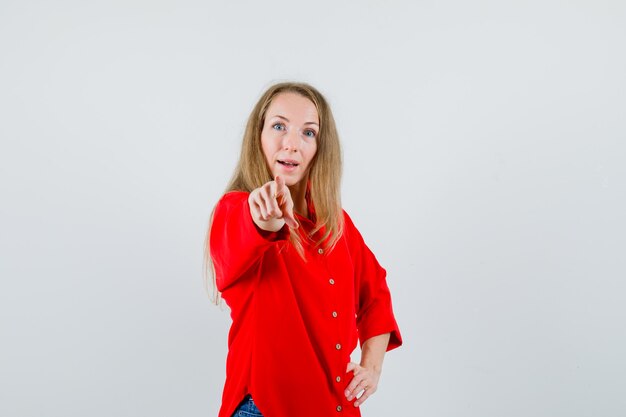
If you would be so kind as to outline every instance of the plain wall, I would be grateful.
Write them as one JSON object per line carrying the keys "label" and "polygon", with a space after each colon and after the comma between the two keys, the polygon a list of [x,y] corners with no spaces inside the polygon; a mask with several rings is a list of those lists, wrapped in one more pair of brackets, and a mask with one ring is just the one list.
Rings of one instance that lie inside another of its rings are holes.
{"label": "plain wall", "polygon": [[229,312],[212,306],[203,287],[202,264],[203,244],[210,211],[223,191],[236,162],[246,118],[263,90],[276,81],[297,80],[312,83],[327,96],[333,109],[344,148],[343,203],[388,274],[396,315],[404,337],[404,346],[387,354],[378,392],[362,406],[363,416],[569,417],[626,415],[626,306],[626,127],[626,3],[619,1],[412,1],[311,2],[89,1],[1,1],[0,8],[0,415],[10,417],[215,416],[219,408],[225,369]]}

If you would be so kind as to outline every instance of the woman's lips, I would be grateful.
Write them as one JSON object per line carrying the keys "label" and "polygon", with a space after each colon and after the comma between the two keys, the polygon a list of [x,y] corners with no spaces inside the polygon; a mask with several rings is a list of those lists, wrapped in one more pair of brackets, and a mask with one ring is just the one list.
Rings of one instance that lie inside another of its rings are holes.
{"label": "woman's lips", "polygon": [[299,165],[296,161],[290,160],[277,160],[278,163],[284,171],[291,172],[295,170],[298,166]]}
{"label": "woman's lips", "polygon": [[287,159],[285,160],[278,160],[278,164],[279,163],[283,165],[292,166],[297,166],[300,164],[293,160],[289,160]]}

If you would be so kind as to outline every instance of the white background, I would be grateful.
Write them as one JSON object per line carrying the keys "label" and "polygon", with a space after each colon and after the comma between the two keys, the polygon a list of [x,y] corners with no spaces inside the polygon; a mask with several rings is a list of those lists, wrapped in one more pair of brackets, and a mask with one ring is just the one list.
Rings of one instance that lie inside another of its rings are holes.
{"label": "white background", "polygon": [[215,416],[219,407],[225,367],[228,313],[211,305],[202,285],[202,249],[209,213],[225,187],[235,165],[246,118],[262,91],[277,80],[305,80],[323,91],[332,105],[344,147],[343,203],[386,270],[405,345],[387,355],[379,391],[363,407],[363,416],[569,417],[626,415],[626,282],[626,3],[619,1],[375,1],[343,2],[57,1],[1,1],[0,6],[0,415],[8,417],[48,417]]}

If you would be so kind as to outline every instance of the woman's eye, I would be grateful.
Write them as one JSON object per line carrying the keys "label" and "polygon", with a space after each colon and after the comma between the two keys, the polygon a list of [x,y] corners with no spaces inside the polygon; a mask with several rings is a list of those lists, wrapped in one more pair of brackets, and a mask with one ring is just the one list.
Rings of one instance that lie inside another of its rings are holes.
{"label": "woman's eye", "polygon": [[285,128],[284,124],[280,123],[276,123],[272,125],[272,128],[276,130],[284,130]]}
{"label": "woman's eye", "polygon": [[316,136],[316,132],[313,130],[307,130],[304,132],[306,136],[310,137],[314,137]]}

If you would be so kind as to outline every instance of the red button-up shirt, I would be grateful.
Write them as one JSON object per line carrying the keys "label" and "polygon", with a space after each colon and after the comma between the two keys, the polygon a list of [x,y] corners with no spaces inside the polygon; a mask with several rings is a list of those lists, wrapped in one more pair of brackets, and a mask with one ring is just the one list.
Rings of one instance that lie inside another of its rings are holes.
{"label": "red button-up shirt", "polygon": [[[225,384],[219,417],[230,417],[244,396],[249,393],[265,417],[297,417],[360,416],[360,410],[345,398],[344,392],[353,375],[345,370],[358,340],[362,343],[369,338],[391,332],[388,350],[401,346],[402,340],[392,309],[391,297],[385,278],[386,274],[345,212],[345,230],[334,249],[328,253],[311,243],[305,243],[305,261],[288,241],[288,226],[275,233],[259,230],[251,218],[246,192],[229,192],[223,196],[215,208],[210,238],[210,247],[216,275],[217,287],[231,310],[232,325],[229,334]],[[304,231],[310,232],[315,224],[304,217],[296,215]]]}

